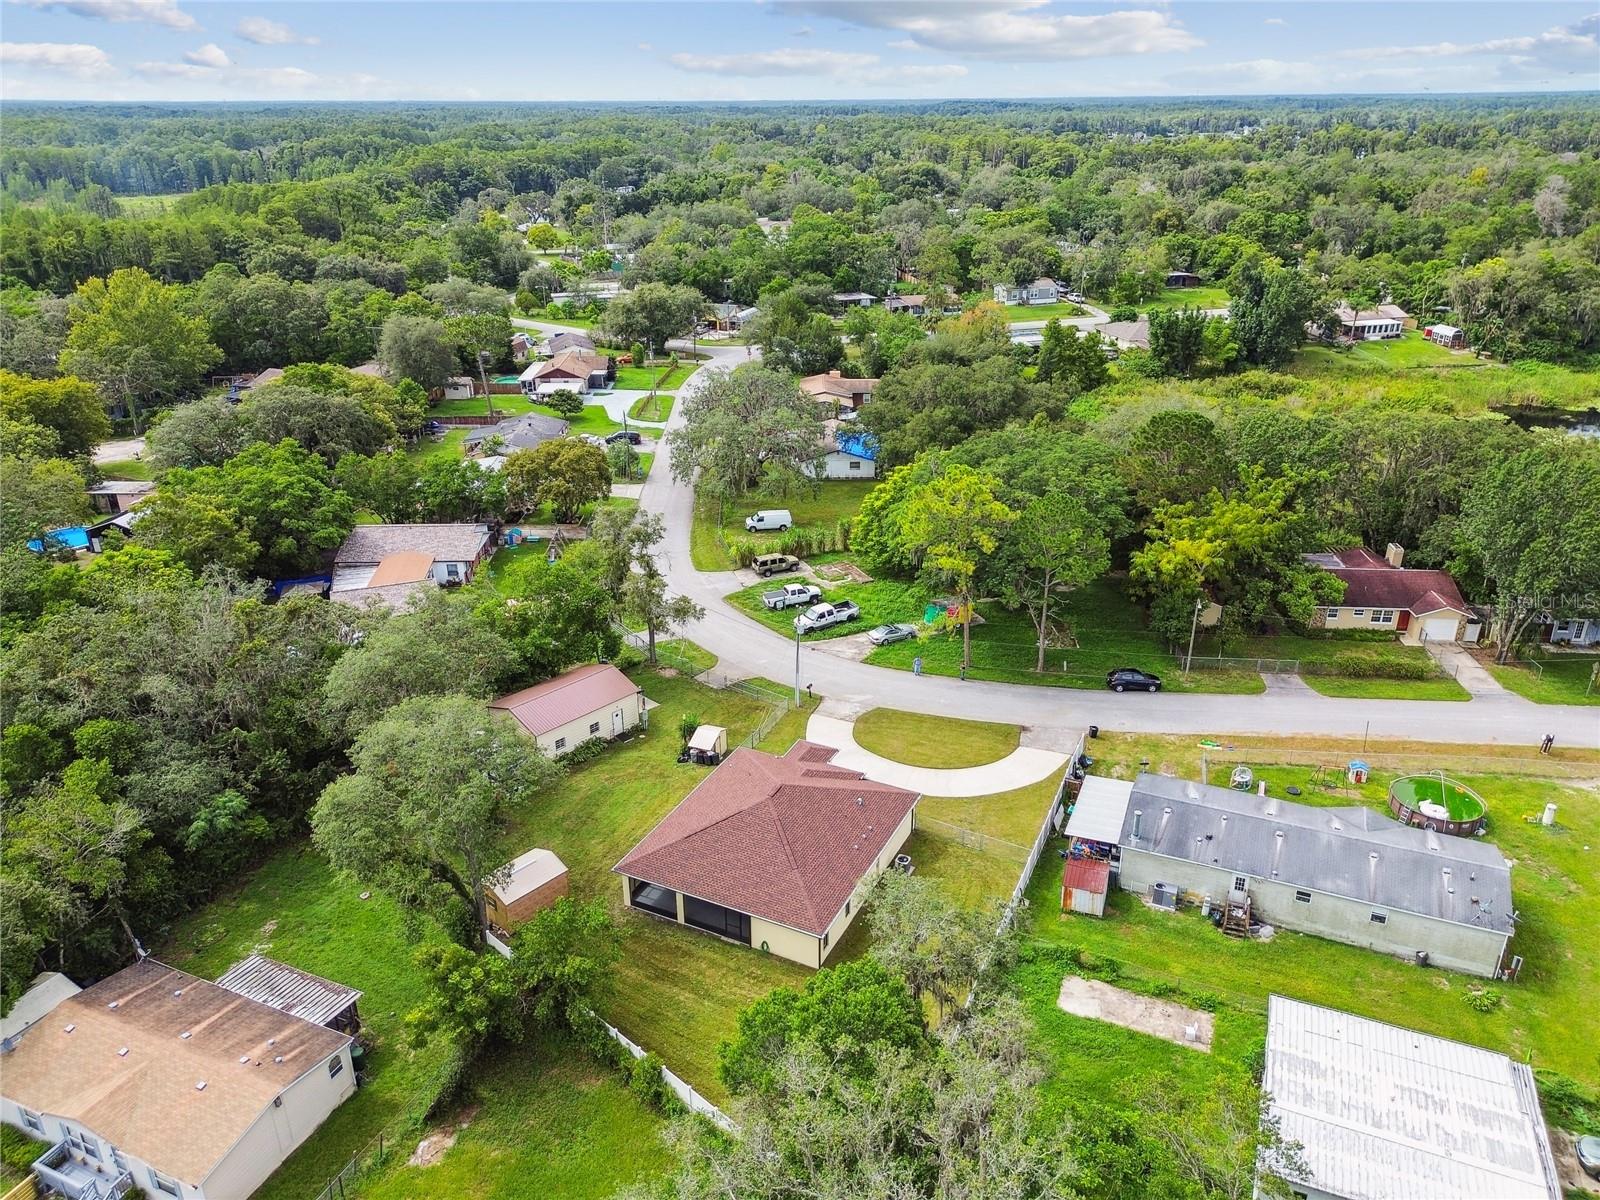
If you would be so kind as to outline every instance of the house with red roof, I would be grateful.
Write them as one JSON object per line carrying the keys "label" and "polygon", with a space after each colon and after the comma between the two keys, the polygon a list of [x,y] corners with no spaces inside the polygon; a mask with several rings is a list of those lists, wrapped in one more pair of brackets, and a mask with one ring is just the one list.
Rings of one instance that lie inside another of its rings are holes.
{"label": "house with red roof", "polygon": [[891,865],[913,830],[918,793],[868,780],[859,772],[833,765],[834,749],[800,740],[783,757],[738,747],[616,865],[628,908],[778,955],[807,967],[820,968],[857,915],[875,878]]}
{"label": "house with red roof", "polygon": [[558,676],[492,701],[489,708],[504,711],[517,721],[547,755],[558,758],[588,740],[615,739],[632,730],[648,726],[648,709],[653,706],[637,685],[613,665],[602,663],[579,666]]}
{"label": "house with red roof", "polygon": [[1398,633],[1402,641],[1411,643],[1460,641],[1465,622],[1472,616],[1452,577],[1445,571],[1403,567],[1404,548],[1391,542],[1383,557],[1363,547],[1336,552],[1304,555],[1306,561],[1325,570],[1344,581],[1347,587],[1341,605],[1318,608],[1316,626],[1329,629],[1388,629]]}

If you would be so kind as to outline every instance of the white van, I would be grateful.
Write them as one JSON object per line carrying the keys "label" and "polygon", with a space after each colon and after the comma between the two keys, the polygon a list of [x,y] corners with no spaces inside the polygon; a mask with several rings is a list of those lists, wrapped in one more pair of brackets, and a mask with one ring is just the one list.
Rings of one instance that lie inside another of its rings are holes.
{"label": "white van", "polygon": [[776,510],[761,510],[748,517],[745,522],[746,529],[751,532],[762,531],[787,531],[793,523],[792,515],[788,509],[778,509]]}

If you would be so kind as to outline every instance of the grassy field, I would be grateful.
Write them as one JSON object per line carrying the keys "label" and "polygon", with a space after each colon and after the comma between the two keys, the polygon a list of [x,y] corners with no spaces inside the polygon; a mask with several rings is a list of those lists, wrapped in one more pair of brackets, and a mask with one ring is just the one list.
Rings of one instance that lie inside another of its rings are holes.
{"label": "grassy field", "polygon": [[8,1125],[0,1125],[0,1187],[8,1191],[27,1177],[32,1163],[50,1147],[49,1143],[31,1138],[15,1127]]}
{"label": "grassy field", "polygon": [[718,661],[718,657],[689,639],[669,639],[657,643],[658,654],[684,660],[695,674],[714,668]]}
{"label": "grassy field", "polygon": [[381,1130],[389,1129],[431,1095],[432,1081],[446,1056],[442,1045],[412,1051],[404,1039],[403,1018],[422,999],[424,983],[411,958],[418,943],[439,936],[429,927],[408,928],[397,908],[378,892],[363,901],[361,884],[338,877],[309,844],[300,841],[281,850],[243,878],[239,886],[183,920],[156,954],[164,961],[212,980],[249,953],[260,952],[363,991],[361,1006],[369,1067],[365,1082],[268,1181],[255,1200],[300,1200],[313,1195]]}
{"label": "grassy field", "polygon": [[795,491],[786,496],[755,494],[719,505],[716,500],[702,497],[697,504],[691,535],[691,556],[696,570],[732,570],[735,565],[719,537],[719,533],[747,537],[743,522],[748,515],[760,509],[787,508],[793,515],[796,528],[808,526],[831,526],[854,516],[866,494],[875,484],[870,481],[829,481],[818,484],[816,491]]}
{"label": "grassy field", "polygon": [[[1047,647],[1045,673],[1036,673],[1035,631],[1026,613],[1009,613],[996,603],[979,603],[978,612],[985,622],[972,630],[973,664],[969,678],[1088,689],[1104,688],[1107,671],[1128,665],[1160,674],[1167,690],[1252,694],[1265,690],[1259,673],[1240,671],[1195,671],[1187,685],[1181,677],[1180,662],[1166,651],[1159,638],[1144,627],[1141,611],[1125,599],[1116,580],[1104,579],[1069,596],[1061,607],[1061,617],[1077,640],[1076,647]],[[926,673],[953,676],[959,674],[961,643],[959,628],[872,650],[866,662],[909,670],[918,656]],[[920,621],[925,594],[917,593],[910,611],[875,619]],[[861,601],[848,586],[839,590]],[[884,586],[877,582],[861,588]]]}
{"label": "grassy field", "polygon": [[649,390],[653,387],[660,391],[676,391],[698,367],[698,363],[681,363],[668,373],[665,363],[657,366],[638,367],[634,366],[618,366],[614,387],[620,390]]}
{"label": "grassy field", "polygon": [[1492,369],[1497,365],[1490,360],[1476,358],[1468,351],[1453,351],[1427,340],[1417,330],[1410,330],[1398,338],[1358,342],[1348,347],[1309,345],[1296,352],[1295,367],[1308,373],[1341,373],[1371,371],[1390,371],[1423,368],[1467,368]]}
{"label": "grassy field", "polygon": [[[1164,288],[1157,298],[1138,302],[1134,307],[1142,314],[1147,314],[1151,311],[1192,307],[1204,309],[1218,309],[1227,307],[1231,299],[1225,289],[1219,286],[1204,285],[1187,288]],[[1094,300],[1097,306],[1106,309],[1114,306],[1108,301]]]}
{"label": "grassy field", "polygon": [[[1298,665],[1302,678],[1313,690],[1328,696],[1374,699],[1468,700],[1471,695],[1454,680],[1443,674],[1421,646],[1402,645],[1391,636],[1371,637],[1363,635],[1317,634],[1299,635],[1291,633],[1245,637],[1219,647],[1214,637],[1203,633],[1196,644],[1196,658],[1192,678],[1210,669],[1204,659],[1220,652],[1227,658],[1280,661],[1262,664],[1267,671],[1291,662]],[[1341,674],[1341,660],[1360,660],[1366,670],[1381,671],[1391,663],[1397,676],[1420,669],[1430,672],[1426,679]]]}
{"label": "grassy field", "polygon": [[1060,302],[1052,304],[1026,305],[1003,305],[1007,321],[1012,323],[1034,321],[1044,321],[1085,316],[1087,311],[1077,304],[1067,302]]}
{"label": "grassy field", "polygon": [[630,406],[629,416],[632,421],[650,423],[666,423],[670,418],[676,397],[670,393],[658,392],[652,396],[647,395],[639,398]]}
{"label": "grassy field", "polygon": [[649,474],[653,466],[655,452],[638,453],[632,476],[627,478],[614,475],[614,481],[619,482],[642,482]]}
{"label": "grassy field", "polygon": [[[856,620],[803,634],[804,641],[820,641],[863,632],[879,624],[904,621],[920,621],[924,604],[922,592],[913,585],[890,580],[875,580],[865,584],[849,584],[822,588],[824,601],[831,602],[847,599],[855,601],[861,607],[861,616]],[[725,597],[726,602],[787,637],[794,637],[793,621],[804,609],[799,607],[769,611],[760,600],[763,593],[780,588],[794,577],[776,577]]]}
{"label": "grassy field", "polygon": [[395,1154],[387,1168],[359,1189],[364,1200],[395,1200],[420,1196],[498,1200],[544,1196],[581,1200],[603,1200],[625,1186],[667,1173],[674,1161],[659,1135],[662,1119],[629,1090],[616,1073],[602,1068],[581,1048],[562,1041],[530,1039],[521,1044],[494,1048],[475,1071],[464,1104],[449,1120],[459,1126],[456,1143],[433,1166],[409,1167],[403,1154]]}
{"label": "grassy field", "polygon": [[1600,684],[1591,684],[1596,662],[1600,662],[1600,656],[1587,655],[1566,657],[1540,660],[1537,666],[1521,662],[1505,665],[1485,664],[1492,676],[1506,688],[1536,703],[1600,705]]}
{"label": "grassy field", "polygon": [[1003,759],[1018,747],[1021,729],[1014,725],[931,716],[888,709],[878,708],[866,712],[855,723],[853,730],[857,743],[865,749],[889,759],[915,766],[938,768],[958,768],[982,765]]}
{"label": "grassy field", "polygon": [[449,428],[439,437],[425,436],[407,450],[407,454],[416,462],[419,467],[434,458],[459,459],[463,454],[463,442],[468,431],[468,426]]}
{"label": "grassy field", "polygon": [[1301,677],[1310,688],[1322,695],[1341,698],[1464,701],[1471,700],[1470,693],[1455,680],[1447,677],[1413,680],[1362,678],[1308,674]]}
{"label": "grassy field", "polygon": [[97,468],[103,477],[109,480],[140,480],[146,481],[154,479],[154,468],[149,462],[141,459],[129,459],[98,463]]}

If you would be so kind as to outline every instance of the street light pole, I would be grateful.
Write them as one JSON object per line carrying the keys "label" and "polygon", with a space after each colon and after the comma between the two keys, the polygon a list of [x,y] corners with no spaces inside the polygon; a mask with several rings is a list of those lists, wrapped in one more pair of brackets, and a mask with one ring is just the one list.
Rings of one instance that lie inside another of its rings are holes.
{"label": "street light pole", "polygon": [[1188,652],[1186,656],[1184,671],[1184,679],[1188,680],[1191,666],[1198,619],[1203,606],[1202,598],[1197,598],[1194,605],[1191,624],[1191,636],[1189,640]]}
{"label": "street light pole", "polygon": [[795,667],[794,690],[794,701],[797,708],[801,703],[801,683],[800,679],[801,671],[800,663],[801,643],[801,632],[797,617],[794,623],[795,633]]}

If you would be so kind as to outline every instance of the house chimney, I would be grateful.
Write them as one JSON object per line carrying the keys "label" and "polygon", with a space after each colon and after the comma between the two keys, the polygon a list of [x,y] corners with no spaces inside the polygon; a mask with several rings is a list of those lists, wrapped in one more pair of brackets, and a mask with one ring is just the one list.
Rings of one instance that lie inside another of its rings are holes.
{"label": "house chimney", "polygon": [[1405,554],[1405,548],[1396,542],[1389,542],[1384,557],[1390,566],[1397,569],[1402,567]]}

